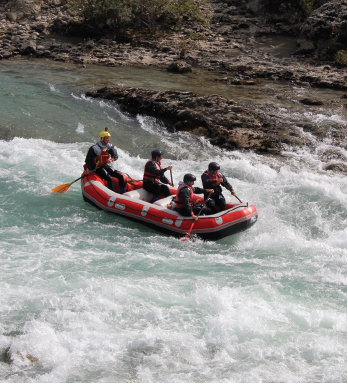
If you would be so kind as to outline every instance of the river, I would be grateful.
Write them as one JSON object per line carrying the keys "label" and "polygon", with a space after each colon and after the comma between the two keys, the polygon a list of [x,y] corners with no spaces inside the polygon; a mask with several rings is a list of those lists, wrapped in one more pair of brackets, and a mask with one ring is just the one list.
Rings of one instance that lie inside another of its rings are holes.
{"label": "river", "polygon": [[[209,80],[210,74],[177,76],[160,70],[134,68],[80,67],[64,63],[26,60],[0,63],[0,211],[0,258],[0,382],[347,382],[346,258],[347,254],[347,174],[325,170],[322,153],[334,153],[335,161],[346,162],[346,151],[326,139],[320,143],[314,136],[315,151],[289,147],[276,157],[240,151],[230,152],[214,147],[205,140],[183,132],[169,132],[153,117],[127,115],[111,102],[85,98],[84,90],[111,84],[233,95],[240,100],[250,100],[259,106],[263,103],[274,106],[275,113],[293,124],[306,119],[327,126],[346,123],[346,110],[340,106],[305,107],[278,96],[312,93],[323,98],[338,97],[335,91],[311,90],[264,82],[258,87],[229,87]],[[164,151],[163,166],[173,165],[173,175],[176,186],[186,172],[193,172],[198,178],[210,161],[217,161],[239,197],[255,205],[259,213],[259,221],[250,230],[216,241],[181,241],[129,220],[100,211],[83,201],[79,183],[74,183],[65,194],[52,194],[50,189],[80,176],[86,152],[106,125],[110,130],[112,143],[118,148],[119,158],[114,167],[141,179],[144,165],[154,146]]]}

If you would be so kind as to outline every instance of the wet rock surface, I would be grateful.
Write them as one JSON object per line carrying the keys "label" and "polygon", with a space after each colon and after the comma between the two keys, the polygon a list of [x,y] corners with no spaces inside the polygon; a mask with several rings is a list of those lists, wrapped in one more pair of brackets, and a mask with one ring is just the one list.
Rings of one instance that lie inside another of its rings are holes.
{"label": "wet rock surface", "polygon": [[[310,139],[306,139],[299,131],[299,127],[293,127],[284,123],[274,116],[273,110],[266,107],[259,109],[254,106],[244,106],[233,100],[216,95],[202,96],[189,92],[167,91],[156,91],[139,88],[111,87],[104,88],[86,93],[87,97],[99,98],[115,101],[123,110],[132,114],[144,114],[159,118],[166,123],[169,129],[180,131],[187,131],[199,136],[203,136],[209,139],[212,144],[231,150],[238,149],[252,150],[256,152],[276,154],[285,146],[292,147],[312,147],[313,143]],[[345,127],[339,124],[335,127],[331,127],[330,134],[325,128],[309,124],[301,128],[322,139],[330,135],[331,140],[335,141],[337,146],[345,146],[346,136]]]}
{"label": "wet rock surface", "polygon": [[[196,95],[190,92],[183,92],[167,91],[159,92],[137,88],[104,88],[94,92],[87,92],[85,96],[114,100],[120,105],[124,111],[135,114],[144,114],[161,118],[171,129],[188,131],[209,138],[212,143],[229,149],[251,148],[257,151],[275,151],[280,138],[272,133],[273,128],[264,118],[252,113],[235,102],[217,95],[205,96]],[[267,139],[262,133],[269,133]]]}

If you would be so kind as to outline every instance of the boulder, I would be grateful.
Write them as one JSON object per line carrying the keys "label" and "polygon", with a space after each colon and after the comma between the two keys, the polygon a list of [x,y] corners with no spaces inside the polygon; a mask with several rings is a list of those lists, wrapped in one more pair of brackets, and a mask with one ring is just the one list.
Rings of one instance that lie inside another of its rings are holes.
{"label": "boulder", "polygon": [[297,41],[298,45],[297,54],[309,53],[316,51],[318,52],[322,59],[333,56],[338,50],[346,50],[347,34],[347,4],[346,0],[331,0],[324,4],[313,12],[301,27],[300,33]]}
{"label": "boulder", "polygon": [[37,48],[35,40],[28,40],[23,43],[20,49],[20,52],[23,54],[28,54],[35,53]]}
{"label": "boulder", "polygon": [[11,22],[16,22],[18,18],[18,14],[15,12],[7,12],[6,15],[7,19]]}
{"label": "boulder", "polygon": [[192,72],[192,66],[182,60],[178,60],[180,61],[176,61],[170,64],[167,69],[170,72],[181,73],[185,73]]}

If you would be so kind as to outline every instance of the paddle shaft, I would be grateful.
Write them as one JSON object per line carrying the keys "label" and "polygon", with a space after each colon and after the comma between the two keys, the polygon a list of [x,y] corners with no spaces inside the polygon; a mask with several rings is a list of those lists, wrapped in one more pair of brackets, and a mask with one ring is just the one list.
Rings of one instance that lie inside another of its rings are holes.
{"label": "paddle shaft", "polygon": [[[223,181],[221,184],[228,189],[225,183]],[[239,201],[241,203],[243,202],[237,197],[239,196],[234,195]]]}
{"label": "paddle shaft", "polygon": [[[193,227],[196,221],[193,221],[193,222],[188,232],[185,237],[182,241],[185,241],[190,234]],[[210,192],[208,196],[209,197],[207,197],[202,206],[202,207],[197,215],[198,217],[202,211],[204,207],[204,206],[209,198],[211,194]]]}
{"label": "paddle shaft", "polygon": [[[69,189],[72,184],[86,176],[88,176],[88,174],[84,174],[75,180],[69,183],[60,185],[60,186],[53,188],[52,191],[60,193],[65,192]],[[96,167],[93,171],[94,172],[95,170],[108,164],[107,162],[102,164],[101,165]],[[58,188],[61,187],[60,189]]]}

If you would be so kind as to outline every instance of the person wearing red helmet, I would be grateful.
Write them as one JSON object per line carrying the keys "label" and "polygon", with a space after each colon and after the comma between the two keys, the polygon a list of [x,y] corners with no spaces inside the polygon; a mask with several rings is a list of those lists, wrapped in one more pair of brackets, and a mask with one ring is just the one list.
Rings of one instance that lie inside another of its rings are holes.
{"label": "person wearing red helmet", "polygon": [[100,132],[99,137],[100,141],[94,145],[89,148],[85,161],[87,167],[89,171],[94,172],[107,181],[108,188],[114,191],[114,186],[112,177],[118,178],[121,193],[125,193],[125,187],[126,183],[122,174],[116,170],[112,169],[109,164],[114,161],[118,160],[118,154],[116,149],[113,145],[109,143],[111,135],[108,131],[106,127],[104,131]]}
{"label": "person wearing red helmet", "polygon": [[[206,204],[211,209],[213,213],[217,213],[216,206],[222,211],[226,210],[226,201],[223,195],[221,186],[224,186],[233,196],[237,196],[236,195],[231,185],[223,174],[219,172],[220,168],[219,164],[215,162],[211,162],[208,166],[208,170],[205,171],[201,176],[202,184],[204,188],[210,188],[214,190],[210,197],[211,200]],[[205,194],[205,199],[207,195]]]}
{"label": "person wearing red helmet", "polygon": [[154,201],[158,200],[158,197],[161,192],[163,193],[165,197],[170,196],[170,191],[166,183],[173,187],[175,186],[165,177],[164,173],[168,170],[172,169],[171,165],[163,169],[161,163],[163,156],[162,151],[158,150],[153,150],[151,154],[151,158],[146,164],[144,168],[143,183],[143,188],[154,195]]}

